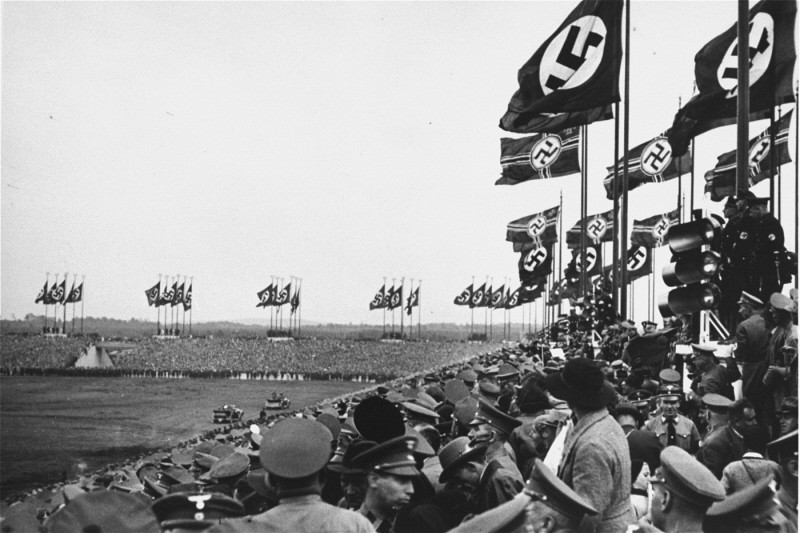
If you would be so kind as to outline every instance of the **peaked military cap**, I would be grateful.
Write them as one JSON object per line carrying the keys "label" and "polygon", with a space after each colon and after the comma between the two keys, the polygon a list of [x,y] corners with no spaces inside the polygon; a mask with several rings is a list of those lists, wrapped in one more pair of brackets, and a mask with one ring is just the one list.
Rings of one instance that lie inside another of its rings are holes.
{"label": "peaked military cap", "polygon": [[500,366],[498,370],[497,379],[511,379],[519,376],[519,372],[517,368],[510,364],[507,363]]}
{"label": "peaked military cap", "polygon": [[762,307],[764,306],[764,302],[759,298],[745,291],[742,291],[740,298],[738,301],[739,304],[748,304],[753,306]]}
{"label": "peaked military cap", "polygon": [[206,528],[212,525],[221,518],[233,518],[245,516],[245,510],[243,504],[237,500],[224,494],[211,492],[205,493],[196,492],[194,493],[180,493],[164,496],[153,502],[152,509],[164,530],[181,529],[197,530],[204,524]]}
{"label": "peaked military cap", "polygon": [[704,344],[691,344],[693,357],[697,355],[701,355],[714,356],[716,351],[716,347],[710,345]]}
{"label": "peaked military cap", "polygon": [[749,206],[760,205],[768,205],[769,201],[769,198],[765,197],[754,197],[750,199],[749,198],[748,204]]}
{"label": "peaked military cap", "polygon": [[731,524],[739,522],[746,518],[764,514],[775,508],[776,504],[773,498],[775,494],[774,481],[770,475],[745,489],[731,493],[723,500],[713,504],[706,513],[706,520],[712,520],[714,525]]}
{"label": "peaked military cap", "polygon": [[416,461],[413,454],[417,444],[417,438],[410,436],[400,436],[376,445],[354,457],[353,464],[378,473],[382,473],[405,477],[411,477],[419,475],[416,465]]}
{"label": "peaked military cap", "polygon": [[504,413],[492,405],[483,398],[478,398],[478,407],[473,419],[469,425],[475,425],[485,423],[500,431],[508,436],[514,429],[522,424],[521,421]]}
{"label": "peaked military cap", "polygon": [[649,391],[642,389],[638,389],[629,394],[627,397],[628,402],[637,407],[641,407],[649,404],[652,395]]}
{"label": "peaked military cap", "polygon": [[355,427],[364,438],[380,443],[404,435],[405,431],[405,425],[402,413],[390,401],[379,396],[372,396],[362,401],[354,410],[353,417]]}
{"label": "peaked military cap", "polygon": [[479,390],[482,395],[492,399],[496,399],[500,394],[501,390],[499,386],[495,383],[491,381],[481,381],[479,384]]}
{"label": "peaked military cap", "polygon": [[453,404],[455,404],[462,399],[469,395],[469,389],[463,381],[458,379],[454,379],[449,381],[445,384],[444,393],[446,400]]}
{"label": "peaked military cap", "polygon": [[403,402],[402,405],[406,412],[407,418],[411,421],[419,421],[431,424],[438,423],[439,416],[438,413],[420,405],[410,402]]}
{"label": "peaked military cap", "polygon": [[675,370],[670,368],[665,368],[659,372],[659,378],[662,383],[667,384],[680,384],[681,379],[681,375]]}
{"label": "peaked military cap", "polygon": [[703,404],[713,411],[723,413],[727,412],[727,410],[733,403],[733,401],[726,397],[715,393],[706,393],[701,399]]}
{"label": "peaked military cap", "polygon": [[357,465],[353,463],[353,458],[377,445],[377,442],[362,440],[351,442],[345,451],[340,461],[336,462],[332,461],[327,465],[327,469],[342,474],[366,474],[366,469],[361,465]]}
{"label": "peaked military cap", "polygon": [[676,446],[667,446],[660,454],[661,467],[656,470],[656,475],[649,480],[653,482],[662,482],[671,490],[687,501],[692,502],[700,506],[709,507],[714,502],[722,501],[725,497],[725,492],[721,484],[710,470],[681,448]]}
{"label": "peaked military cap", "polygon": [[456,403],[453,415],[457,422],[466,428],[474,418],[475,413],[478,407],[478,403],[476,399],[472,398],[471,396],[467,396]]}
{"label": "peaked military cap", "polygon": [[321,470],[327,464],[331,449],[331,435],[329,430],[321,424],[313,420],[295,418],[283,419],[264,434],[260,451],[261,464],[269,473],[285,478],[293,479],[309,476]]}
{"label": "peaked military cap", "polygon": [[472,369],[466,369],[461,371],[457,374],[456,379],[459,379],[468,384],[473,384],[477,380],[478,376],[476,371]]}
{"label": "peaked military cap", "polygon": [[540,459],[536,458],[531,475],[524,489],[525,493],[566,516],[580,520],[585,515],[595,516],[599,512],[576,493],[565,483],[554,474]]}
{"label": "peaked military cap", "polygon": [[797,457],[798,453],[798,430],[796,429],[787,434],[768,443],[768,449],[772,456],[778,456],[782,459],[785,459],[791,456]]}
{"label": "peaked military cap", "polygon": [[90,531],[94,533],[160,533],[161,528],[149,502],[132,494],[117,491],[99,490],[83,494],[69,501],[66,505],[49,517],[45,523],[45,529],[51,533],[71,533],[77,531]]}
{"label": "peaked military cap", "polygon": [[772,307],[781,310],[792,312],[796,311],[795,302],[790,298],[781,293],[776,292],[771,295],[769,300]]}
{"label": "peaked military cap", "polygon": [[673,384],[665,384],[660,386],[657,394],[658,398],[673,398],[678,399],[682,396],[682,392],[681,388],[677,385]]}

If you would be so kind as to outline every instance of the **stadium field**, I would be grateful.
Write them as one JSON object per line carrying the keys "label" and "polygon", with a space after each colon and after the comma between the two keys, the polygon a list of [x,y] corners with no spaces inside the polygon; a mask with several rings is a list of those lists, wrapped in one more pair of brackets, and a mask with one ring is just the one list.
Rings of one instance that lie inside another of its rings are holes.
{"label": "stadium field", "polygon": [[257,418],[264,401],[273,391],[284,392],[292,401],[291,410],[366,388],[370,385],[345,381],[250,381],[211,379],[170,379],[1,376],[0,384],[0,498],[6,498],[16,493],[59,481],[76,479],[83,473],[89,474],[109,464],[137,458],[147,451],[175,446],[182,441],[214,428],[211,418],[213,408],[224,403],[232,403],[244,409],[244,420]]}

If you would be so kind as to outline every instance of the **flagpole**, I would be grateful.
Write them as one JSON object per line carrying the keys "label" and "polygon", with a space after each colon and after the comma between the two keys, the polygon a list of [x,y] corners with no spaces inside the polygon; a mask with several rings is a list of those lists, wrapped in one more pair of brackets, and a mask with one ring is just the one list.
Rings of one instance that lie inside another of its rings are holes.
{"label": "flagpole", "polygon": [[[75,336],[74,335],[75,325],[75,303],[73,300],[73,308],[72,306],[73,312],[72,318],[71,335]],[[73,287],[77,281],[77,273],[73,273]],[[69,296],[72,296],[71,292]]]}
{"label": "flagpole", "polygon": [[[192,318],[194,305],[193,296],[192,297],[191,306],[189,310],[189,335],[191,338],[192,334]],[[190,287],[192,287],[192,292],[193,290],[193,276],[189,276],[190,282]]]}
{"label": "flagpole", "polygon": [[[488,303],[484,308],[484,315],[485,313],[484,322],[484,341],[488,340],[488,331],[487,327],[488,323]],[[484,285],[484,289],[483,298],[481,304],[486,298],[486,287],[487,287],[486,283],[489,283],[490,278],[487,274],[486,278],[486,282]]]}
{"label": "flagpole", "polygon": [[422,316],[421,309],[421,284],[422,280],[421,279],[418,281],[417,292],[418,318],[418,339],[421,339],[421,314]]}
{"label": "flagpole", "polygon": [[[54,314],[54,325],[51,331],[54,331],[56,326],[57,307],[57,303],[53,298]],[[53,288],[53,289],[48,292],[52,292],[57,289],[58,283],[58,273],[54,273],[55,277]],[[51,329],[48,324],[48,330],[50,330]]]}
{"label": "flagpole", "polygon": [[[614,131],[614,156],[613,192],[613,218],[614,228],[612,249],[613,263],[617,264],[620,259],[620,254],[619,235],[621,224],[619,218],[620,195],[619,170],[618,160],[619,158],[619,132],[620,128],[619,115],[619,102],[615,102]],[[612,276],[611,285],[613,309],[615,313],[620,313],[620,301],[618,292],[619,286],[619,281],[616,276]],[[618,81],[618,72],[615,78]]]}
{"label": "flagpole", "polygon": [[84,331],[83,327],[84,321],[84,312],[85,290],[85,274],[82,275],[81,301],[82,305],[81,314],[81,336],[83,336]]}
{"label": "flagpole", "polygon": [[404,337],[404,321],[403,304],[404,288],[404,284],[405,278],[401,276],[401,280],[400,299],[399,301],[400,305],[400,339],[402,340]]}
{"label": "flagpole", "polygon": [[[298,300],[298,310],[297,308],[298,316],[298,321],[297,325],[298,337],[300,336],[301,326],[301,319],[302,301],[299,297]],[[299,286],[301,290],[302,288],[302,278],[299,278]]]}
{"label": "flagpole", "polygon": [[[558,271],[556,272],[563,273],[563,189],[560,189],[559,198],[559,227],[558,250],[559,254],[558,267]],[[560,315],[562,309],[561,305],[561,301],[559,301],[558,306],[558,311]]]}
{"label": "flagpole", "polygon": [[[177,327],[178,315],[177,305],[171,305],[173,317],[173,334],[176,335],[179,333],[179,328]],[[176,274],[175,279],[175,283],[176,289],[173,295],[173,303],[177,295],[178,288],[177,283],[178,283],[180,274]]]}
{"label": "flagpole", "polygon": [[[798,172],[800,165],[800,161],[798,161],[800,138],[800,116],[798,116],[798,95],[800,83],[796,83],[795,98],[795,123],[796,127],[795,142],[795,179],[794,183],[795,201],[794,203],[795,221],[794,225],[795,239],[794,249],[796,253],[799,250],[798,245],[798,235],[800,232],[800,221],[798,218],[798,211],[800,211],[798,207],[800,200],[800,194],[797,193],[800,186],[800,176]],[[798,287],[798,274],[796,271],[794,277],[796,290]]]}
{"label": "flagpole", "polygon": [[46,274],[46,279],[45,290],[42,301],[44,303],[45,311],[45,323],[43,329],[43,334],[47,334],[48,322],[48,304],[50,288],[49,287],[49,271]]}
{"label": "flagpole", "polygon": [[[395,337],[395,315],[394,308],[391,308],[392,327],[391,332],[391,338],[394,339]],[[396,285],[396,278],[392,278],[393,280],[393,284],[392,286],[393,292]],[[389,303],[390,307],[391,305],[391,300]]]}
{"label": "flagpole", "polygon": [[[487,312],[489,316],[489,336],[488,338],[491,343],[493,337],[493,310],[492,303],[493,305],[492,298],[493,292],[489,296],[489,300],[487,306]],[[493,284],[493,276],[490,279],[490,286],[494,291]]]}
{"label": "flagpole", "polygon": [[383,333],[382,338],[386,338],[386,304],[385,306],[386,293],[385,291],[386,287],[387,277],[383,277],[383,300],[382,304],[383,314]]}
{"label": "flagpole", "polygon": [[[581,149],[580,153],[581,163],[581,183],[580,194],[581,224],[580,228],[581,232],[580,241],[580,253],[579,257],[582,263],[585,262],[587,242],[586,227],[587,208],[586,183],[586,162],[585,158],[586,146],[586,139],[587,125],[581,125]],[[583,297],[585,289],[585,274],[582,264],[579,279],[579,292]]]}
{"label": "flagpole", "polygon": [[[736,191],[747,189],[749,170],[749,145],[750,83],[750,54],[737,54],[738,61],[737,76],[737,146],[736,159],[737,163],[736,184]],[[737,50],[749,50],[749,0],[738,0],[737,35]],[[774,108],[771,117],[771,124],[774,113]]]}
{"label": "flagpole", "polygon": [[64,282],[65,286],[65,291],[63,295],[64,300],[63,309],[63,329],[62,333],[66,335],[66,323],[67,305],[67,301],[66,303],[67,297],[66,293],[67,287],[66,282],[68,278],[68,273],[69,272],[65,273],[65,278]]}
{"label": "flagpole", "polygon": [[[471,317],[470,340],[473,340],[474,330],[474,306],[472,302],[472,294],[470,294],[470,301]],[[474,293],[474,290],[475,276],[473,274],[472,279],[472,289]]]}
{"label": "flagpole", "polygon": [[623,319],[627,318],[628,313],[627,306],[627,246],[628,206],[629,152],[630,104],[630,0],[625,5],[625,74],[624,81],[623,154],[622,212],[622,222],[620,230],[620,245],[621,297],[622,306],[620,312]]}

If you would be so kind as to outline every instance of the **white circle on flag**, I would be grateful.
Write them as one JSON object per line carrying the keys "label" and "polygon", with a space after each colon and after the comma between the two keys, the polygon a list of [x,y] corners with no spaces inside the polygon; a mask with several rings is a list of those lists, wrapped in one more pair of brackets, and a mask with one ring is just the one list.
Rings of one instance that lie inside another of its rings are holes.
{"label": "white circle on flag", "polygon": [[[597,251],[594,247],[590,247],[586,249],[585,258],[586,268],[586,272],[591,272],[594,268],[598,259],[597,255]],[[579,272],[582,271],[583,266],[581,261],[576,261],[576,268]]]}
{"label": "white circle on flag", "polygon": [[586,227],[586,232],[589,237],[594,240],[598,240],[602,238],[606,232],[607,228],[607,224],[606,220],[602,217],[597,217],[588,223]]}
{"label": "white circle on flag", "polygon": [[645,265],[647,257],[647,252],[644,246],[638,246],[636,250],[631,255],[628,261],[628,271],[635,271],[641,269]]}
{"label": "white circle on flag", "polygon": [[670,219],[667,217],[662,217],[660,221],[653,226],[651,232],[654,237],[658,240],[662,240],[665,238],[670,226]]}
{"label": "white circle on flag", "polygon": [[758,164],[769,154],[770,144],[770,139],[768,136],[761,139],[752,146],[749,151],[749,165],[754,166]]}
{"label": "white circle on flag", "polygon": [[672,148],[669,142],[666,138],[661,137],[651,141],[643,150],[641,156],[641,169],[647,175],[654,176],[662,173],[672,160]]}
{"label": "white circle on flag", "polygon": [[527,231],[528,235],[532,238],[535,238],[541,235],[544,231],[547,224],[546,219],[542,216],[538,216],[530,221],[528,224]]}
{"label": "white circle on flag", "polygon": [[561,138],[557,135],[548,135],[535,143],[531,150],[529,160],[532,167],[536,170],[541,170],[550,166],[560,155],[563,146]]}
{"label": "white circle on flag", "polygon": [[548,259],[548,253],[546,247],[539,247],[531,250],[527,253],[523,262],[523,267],[526,271],[531,272],[535,271],[539,267]]}
{"label": "white circle on flag", "polygon": [[[750,22],[749,45],[751,52],[749,75],[749,82],[751,87],[766,73],[774,51],[774,20],[769,14],[761,12],[754,15]],[[738,40],[735,35],[717,70],[717,79],[720,87],[726,91],[726,98],[737,97],[737,88],[738,54],[733,54],[738,46]]]}
{"label": "white circle on flag", "polygon": [[580,86],[591,78],[597,70],[601,63],[606,42],[607,29],[601,18],[589,15],[581,17],[561,30],[552,40],[545,51],[540,62],[539,76],[540,86],[543,94],[547,95],[557,90],[571,89]]}

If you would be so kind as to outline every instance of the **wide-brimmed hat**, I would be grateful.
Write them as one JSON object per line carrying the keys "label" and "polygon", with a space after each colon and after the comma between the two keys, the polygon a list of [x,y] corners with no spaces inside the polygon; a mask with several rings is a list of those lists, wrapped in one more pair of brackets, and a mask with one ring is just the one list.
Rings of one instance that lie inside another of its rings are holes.
{"label": "wide-brimmed hat", "polygon": [[548,375],[545,380],[548,389],[553,396],[571,403],[579,407],[590,409],[606,407],[615,397],[615,392],[612,385],[606,381],[602,370],[591,360],[584,358],[573,358],[566,363],[560,373]]}

